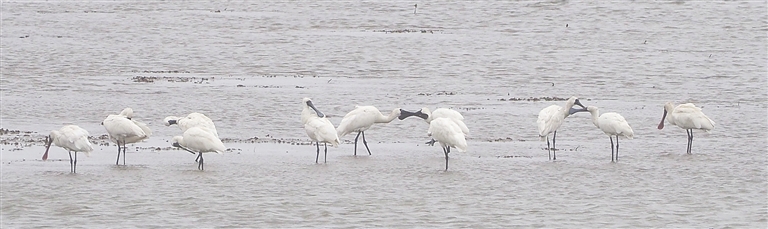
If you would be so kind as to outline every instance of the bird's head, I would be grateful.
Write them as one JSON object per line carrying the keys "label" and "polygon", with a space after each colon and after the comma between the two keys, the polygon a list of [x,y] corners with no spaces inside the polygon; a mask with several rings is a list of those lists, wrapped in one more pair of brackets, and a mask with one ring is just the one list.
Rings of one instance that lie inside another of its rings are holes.
{"label": "bird's head", "polygon": [[181,136],[174,136],[172,140],[172,146],[175,147],[181,147],[180,143],[183,141],[183,137]]}
{"label": "bird's head", "polygon": [[305,106],[310,108],[314,110],[316,113],[318,117],[325,117],[325,114],[318,110],[314,105],[310,98],[303,98],[303,100],[302,100]]}

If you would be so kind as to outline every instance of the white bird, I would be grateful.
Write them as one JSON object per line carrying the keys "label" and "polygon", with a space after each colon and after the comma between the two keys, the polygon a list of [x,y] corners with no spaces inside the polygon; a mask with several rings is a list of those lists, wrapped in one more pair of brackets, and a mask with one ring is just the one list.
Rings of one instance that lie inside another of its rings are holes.
{"label": "white bird", "polygon": [[459,125],[453,120],[449,118],[437,118],[431,121],[427,134],[439,142],[443,149],[445,155],[446,165],[446,172],[448,168],[448,160],[451,147],[458,149],[460,153],[461,152],[466,152],[467,148],[467,144],[464,133]]}
{"label": "white bird", "polygon": [[151,134],[151,130],[143,123],[133,120],[133,110],[130,108],[125,108],[119,115],[109,115],[101,124],[104,126],[108,133],[110,140],[116,143],[118,147],[118,154],[116,164],[119,164],[120,153],[121,149],[123,153],[123,161],[125,166],[125,160],[126,144],[134,143],[142,141],[148,138]]}
{"label": "white bird", "polygon": [[324,162],[327,162],[327,143],[331,143],[333,147],[338,147],[340,140],[336,130],[331,122],[327,119],[325,115],[314,106],[310,98],[302,98],[302,104],[303,108],[301,118],[304,125],[304,128],[308,136],[316,143],[317,149],[316,163],[318,163],[320,150],[319,143],[324,143],[325,149],[325,155]]}
{"label": "white bird", "polygon": [[[47,160],[50,147],[53,144],[62,148],[66,149],[69,153],[71,169],[71,173],[76,173],[77,156],[77,152],[84,152],[88,157],[93,149],[91,142],[88,140],[89,134],[86,130],[74,125],[67,125],[58,130],[53,130],[46,138],[45,142],[46,146],[46,150],[41,160]],[[72,152],[74,152],[74,159],[73,161]]]}
{"label": "white bird", "polygon": [[714,128],[715,122],[706,116],[701,110],[702,109],[697,107],[691,103],[680,104],[676,108],[672,102],[667,102],[664,107],[664,111],[662,119],[658,126],[659,130],[663,129],[665,118],[668,123],[679,127],[686,130],[688,137],[687,154],[691,154],[693,137],[693,129],[699,129],[708,132]]}
{"label": "white bird", "polygon": [[336,129],[339,138],[344,136],[352,132],[359,132],[355,138],[355,147],[354,154],[356,157],[358,138],[362,135],[364,144],[370,156],[371,154],[365,138],[364,131],[368,130],[374,123],[389,123],[402,114],[400,108],[394,109],[389,115],[385,116],[374,106],[356,106],[355,109],[346,114]]}
{"label": "white bird", "polygon": [[612,162],[614,162],[614,149],[613,136],[616,136],[615,153],[615,161],[618,161],[619,143],[619,135],[628,139],[633,139],[634,135],[633,130],[623,116],[617,113],[613,112],[604,113],[601,115],[598,108],[594,106],[589,106],[585,109],[580,110],[585,110],[591,113],[593,124],[601,130],[607,135],[611,141],[612,153]]}
{"label": "white bird", "polygon": [[[571,114],[570,109],[575,105],[585,108],[576,97],[570,97],[566,102],[565,107],[554,105],[549,106],[541,110],[539,113],[537,121],[538,127],[538,134],[542,141],[546,140],[548,145],[547,149],[549,154],[551,151],[554,156],[549,158],[552,160],[556,160],[555,144],[556,138],[556,133],[558,129],[562,124],[565,118]],[[552,144],[550,148],[549,134],[553,132]]]}
{"label": "white bird", "polygon": [[[469,131],[465,123],[463,122],[464,118],[460,113],[454,110],[446,108],[439,108],[432,112],[427,108],[425,107],[420,110],[416,112],[409,112],[401,109],[401,114],[399,118],[401,120],[411,116],[416,116],[421,118],[425,120],[429,125],[432,120],[439,118],[448,118],[454,121],[460,128],[462,132],[465,136],[469,136]],[[433,145],[437,140],[433,139],[425,144]]]}
{"label": "white bird", "polygon": [[172,140],[172,146],[181,148],[193,154],[198,154],[199,161],[198,162],[198,170],[204,170],[204,160],[202,156],[203,153],[218,153],[220,154],[225,152],[226,148],[220,139],[213,134],[211,130],[208,130],[204,127],[191,127],[184,132],[182,136],[175,136]]}
{"label": "white bird", "polygon": [[210,118],[201,113],[193,112],[184,117],[169,116],[165,118],[163,122],[165,126],[168,126],[176,124],[184,132],[190,128],[197,126],[206,127],[206,129],[211,131],[217,138],[219,137],[214,123]]}

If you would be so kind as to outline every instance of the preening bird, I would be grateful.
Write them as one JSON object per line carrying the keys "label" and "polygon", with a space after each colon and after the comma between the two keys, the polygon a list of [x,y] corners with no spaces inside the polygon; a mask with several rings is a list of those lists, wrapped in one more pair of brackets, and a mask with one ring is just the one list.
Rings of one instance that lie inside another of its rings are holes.
{"label": "preening bird", "polygon": [[304,128],[307,134],[316,144],[317,148],[316,163],[318,163],[320,150],[319,145],[322,142],[325,148],[325,155],[324,162],[327,162],[327,143],[331,143],[333,147],[338,147],[340,140],[334,126],[326,117],[326,116],[315,107],[310,98],[302,98],[302,104],[303,108],[301,116],[302,122],[304,124]]}
{"label": "preening bird", "polygon": [[226,148],[220,139],[213,134],[211,130],[208,130],[204,127],[195,126],[188,129],[184,132],[182,136],[175,136],[172,140],[172,146],[181,148],[193,154],[198,154],[198,170],[204,170],[204,164],[203,153],[225,153]]}
{"label": "preening bird", "polygon": [[454,120],[447,118],[437,118],[431,121],[427,134],[439,142],[443,149],[445,156],[446,163],[445,172],[448,168],[448,161],[450,150],[450,148],[455,148],[459,150],[459,152],[466,152],[467,148],[467,144],[464,133],[461,128]]}
{"label": "preening bird", "polygon": [[708,132],[714,128],[715,122],[705,115],[700,108],[691,103],[681,104],[675,107],[672,102],[667,102],[664,106],[664,110],[661,122],[659,123],[658,128],[660,130],[664,128],[664,123],[665,119],[670,124],[675,125],[683,129],[685,129],[688,135],[687,154],[692,154],[693,130],[701,130]]}
{"label": "preening bird", "polygon": [[[424,107],[418,111],[412,112],[401,110],[401,114],[398,119],[402,120],[409,117],[414,116],[424,119],[427,124],[430,124],[434,119],[441,118],[448,118],[455,122],[460,128],[465,137],[469,135],[469,131],[468,128],[464,122],[464,117],[457,111],[451,109],[445,108],[439,108],[431,112],[428,108]],[[433,145],[437,140],[433,139],[425,144]]]}
{"label": "preening bird", "polygon": [[115,142],[118,147],[118,154],[116,164],[119,164],[120,152],[123,151],[123,161],[125,166],[125,158],[126,144],[134,143],[142,141],[148,138],[151,134],[151,130],[143,123],[133,120],[133,110],[130,108],[125,108],[119,115],[110,115],[101,123],[107,131],[111,141]]}
{"label": "preening bird", "polygon": [[207,130],[209,130],[218,138],[217,130],[214,123],[210,118],[203,114],[197,112],[193,112],[184,117],[168,116],[163,120],[164,125],[167,126],[174,125],[178,125],[182,132],[182,133],[189,129],[189,128],[198,126],[203,127]]}
{"label": "preening bird", "polygon": [[[549,154],[551,151],[554,156],[549,158],[552,160],[556,160],[556,148],[555,144],[556,138],[556,133],[558,129],[563,123],[564,119],[570,115],[570,109],[575,105],[585,108],[576,97],[570,97],[566,102],[565,107],[554,105],[549,106],[541,110],[539,113],[537,121],[538,129],[538,134],[542,141],[546,140],[548,145],[547,149]],[[553,132],[552,144],[550,148],[549,134]]]}
{"label": "preening bird", "polygon": [[390,114],[385,116],[375,106],[356,106],[355,109],[346,114],[336,129],[338,137],[342,137],[352,132],[358,132],[354,142],[355,146],[354,155],[356,155],[358,139],[362,134],[362,139],[367,151],[371,155],[370,149],[368,147],[364,132],[376,123],[388,123],[392,121],[396,118],[401,115],[401,109],[399,108],[394,109]]}
{"label": "preening bird", "polygon": [[[70,160],[71,172],[76,174],[77,152],[84,152],[88,157],[93,149],[91,142],[88,140],[89,134],[86,130],[74,125],[67,125],[58,130],[52,130],[45,140],[46,150],[41,160],[47,160],[49,150],[52,144],[58,146],[67,150],[69,154]],[[74,160],[73,157],[73,151],[74,153]]]}

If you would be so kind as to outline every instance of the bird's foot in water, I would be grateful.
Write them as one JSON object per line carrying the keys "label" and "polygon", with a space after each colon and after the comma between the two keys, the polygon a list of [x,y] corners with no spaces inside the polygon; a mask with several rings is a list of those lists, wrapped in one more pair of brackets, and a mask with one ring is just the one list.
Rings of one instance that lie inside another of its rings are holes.
{"label": "bird's foot in water", "polygon": [[437,142],[436,141],[435,139],[431,139],[431,140],[425,143],[426,144],[431,146],[435,146],[433,145]]}

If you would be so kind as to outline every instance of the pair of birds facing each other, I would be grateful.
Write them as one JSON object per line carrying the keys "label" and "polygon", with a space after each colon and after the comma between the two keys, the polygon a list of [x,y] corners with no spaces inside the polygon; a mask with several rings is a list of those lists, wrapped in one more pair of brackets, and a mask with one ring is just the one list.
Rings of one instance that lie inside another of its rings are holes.
{"label": "pair of birds facing each other", "polygon": [[[542,110],[537,121],[539,128],[539,136],[543,138],[547,137],[549,151],[548,133],[553,132],[553,148],[557,129],[562,123],[564,119],[570,115],[580,112],[589,112],[592,117],[592,121],[595,126],[609,136],[611,142],[612,154],[612,161],[618,161],[619,141],[619,136],[629,139],[633,139],[634,133],[632,129],[624,117],[617,113],[611,112],[600,114],[599,109],[594,106],[584,107],[576,97],[571,97],[566,102],[565,108],[556,105],[552,105]],[[686,130],[688,134],[688,144],[687,153],[691,155],[691,148],[693,137],[693,130],[698,129],[703,130],[708,132],[713,129],[715,123],[704,114],[701,109],[690,103],[682,104],[675,107],[673,103],[667,102],[664,107],[664,111],[661,122],[657,128],[661,130],[664,126],[663,122],[665,119],[670,123]],[[574,109],[573,104],[582,107],[582,109]],[[613,139],[614,135],[616,138],[615,149]]]}
{"label": "pair of birds facing each other", "polygon": [[[319,110],[309,98],[302,99],[303,108],[301,117],[306,133],[316,144],[317,149],[316,156],[316,163],[318,163],[320,151],[319,144],[323,143],[325,148],[324,151],[325,157],[324,161],[327,161],[327,144],[330,143],[333,147],[337,147],[340,143],[340,138],[350,133],[357,132],[355,139],[355,148],[354,155],[356,155],[358,141],[361,136],[367,151],[371,156],[371,153],[366,141],[364,132],[377,123],[388,123],[397,118],[401,120],[411,116],[417,116],[422,118],[430,124],[428,135],[434,137],[443,147],[446,158],[446,171],[447,169],[447,163],[450,147],[458,148],[462,152],[466,151],[466,144],[465,135],[469,132],[466,126],[463,122],[463,116],[457,112],[452,110],[441,108],[432,113],[426,108],[416,112],[411,112],[396,108],[388,115],[384,115],[375,106],[356,106],[355,109],[346,114],[337,128],[334,128],[332,123],[327,118],[325,114]],[[445,114],[445,120],[440,119],[443,114]],[[434,143],[434,139],[430,142]]]}

